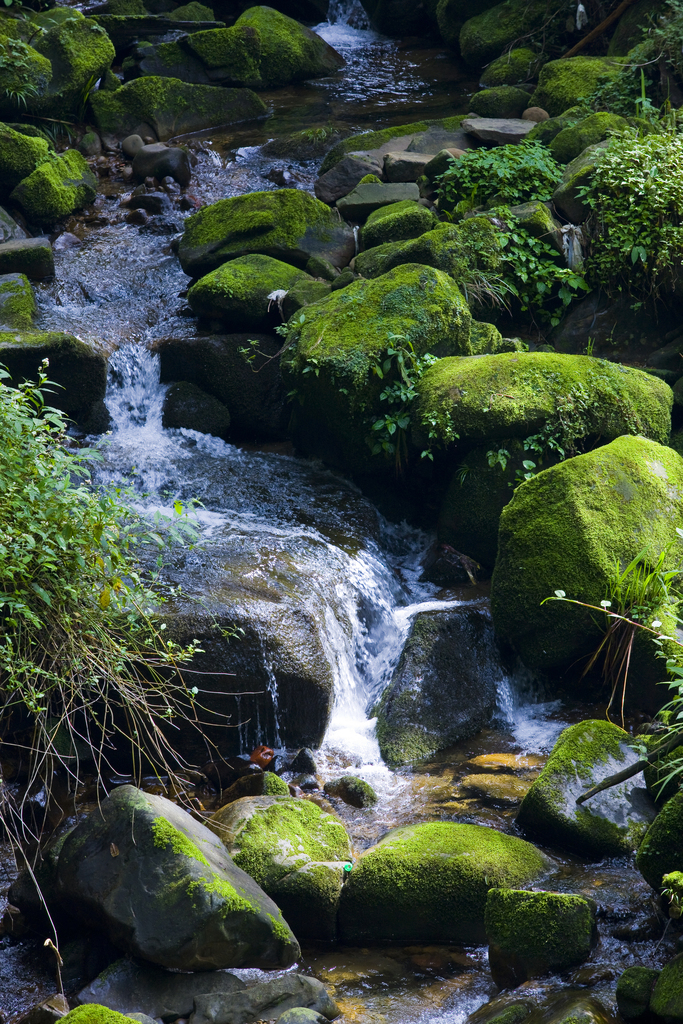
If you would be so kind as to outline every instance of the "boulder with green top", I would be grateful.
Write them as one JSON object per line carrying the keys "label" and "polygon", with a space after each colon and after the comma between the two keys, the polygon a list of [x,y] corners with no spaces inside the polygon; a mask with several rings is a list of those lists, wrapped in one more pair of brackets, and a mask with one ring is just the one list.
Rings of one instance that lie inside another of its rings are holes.
{"label": "boulder with green top", "polygon": [[[148,45],[139,45],[135,51],[135,57],[132,55],[125,60],[123,68],[126,80],[133,79],[143,76],[165,77],[177,79],[189,84],[210,85],[224,84],[224,81],[212,81],[202,62],[181,43],[175,41]],[[240,81],[233,81],[225,84],[248,84]]]}
{"label": "boulder with green top", "polygon": [[261,81],[260,74],[262,46],[260,32],[251,25],[237,25],[226,28],[205,30],[189,34],[184,45],[199,58],[211,79],[218,82],[251,86],[259,86]]}
{"label": "boulder with green top", "polygon": [[588,99],[599,86],[617,79],[622,69],[621,63],[607,58],[598,57],[577,56],[571,58],[551,61],[545,64],[540,72],[537,87],[530,99],[530,105],[544,108],[552,119],[577,104],[578,101]]}
{"label": "boulder with green top", "polygon": [[0,275],[0,325],[11,328],[25,329],[31,326],[36,310],[35,299],[31,285],[27,277],[22,274],[14,273],[12,274]]}
{"label": "boulder with green top", "polygon": [[59,1018],[67,1024],[130,1024],[131,1018],[105,1006],[96,1004],[90,1004],[77,1007]]}
{"label": "boulder with green top", "polygon": [[288,292],[294,285],[312,281],[309,275],[291,265],[266,255],[252,254],[231,260],[203,277],[190,288],[187,299],[196,316],[224,321],[231,331],[253,330],[258,331],[273,328],[283,321],[278,306],[284,297],[282,293]]}
{"label": "boulder with green top", "polygon": [[511,50],[489,63],[482,73],[480,80],[481,85],[488,88],[505,85],[516,85],[528,82],[534,78],[542,60],[539,54],[528,48],[519,47]]}
{"label": "boulder with green top", "polygon": [[251,254],[262,254],[303,269],[311,257],[321,257],[337,267],[346,266],[354,254],[355,246],[353,232],[328,206],[299,189],[280,189],[276,191],[249,193],[220,201],[202,209],[187,219],[178,254],[184,271],[194,277],[203,276],[230,260]]}
{"label": "boulder with green top", "polygon": [[616,991],[617,1008],[622,1018],[627,1021],[636,1021],[646,1018],[648,1014],[653,989],[661,971],[640,965],[636,965],[628,968],[621,974],[617,982]]}
{"label": "boulder with green top", "polygon": [[282,300],[282,316],[285,321],[289,319],[299,310],[306,306],[322,300],[329,295],[331,288],[330,282],[306,278],[304,277],[292,285]]}
{"label": "boulder with green top", "polygon": [[39,165],[48,159],[49,147],[46,139],[29,137],[14,130],[6,124],[0,124],[0,190],[4,193],[9,192],[23,180],[29,176]]}
{"label": "boulder with green top", "polygon": [[575,124],[562,129],[550,143],[549,147],[553,156],[558,162],[566,164],[578,157],[587,147],[608,139],[612,133],[621,131],[627,127],[626,119],[607,112],[598,112],[592,114]]}
{"label": "boulder with green top", "polygon": [[50,404],[60,409],[77,421],[87,419],[93,407],[103,400],[106,388],[107,369],[106,358],[72,335],[56,332],[16,331],[0,331],[0,363],[8,368],[14,387],[25,380],[36,381],[41,363],[45,359],[49,359],[49,379],[57,385],[50,397]]}
{"label": "boulder with green top", "polygon": [[517,887],[537,882],[551,868],[552,862],[530,843],[483,826],[442,821],[396,828],[360,856],[343,889],[339,924],[341,941],[355,945],[374,942],[483,943],[485,939],[484,915],[488,889],[495,887]]}
{"label": "boulder with green top", "polygon": [[229,89],[216,86],[192,85],[173,78],[147,76],[128,82],[115,91],[98,90],[90,99],[95,122],[100,132],[113,134],[121,138],[133,134],[148,136],[154,133],[161,142],[177,135],[247,120],[265,114],[266,108],[260,98],[249,89]]}
{"label": "boulder with green top", "polygon": [[400,182],[382,183],[370,182],[365,184],[361,183],[337,202],[337,209],[346,220],[358,223],[364,222],[372,212],[386,206],[408,200],[417,201],[420,197],[418,185],[413,182]]}
{"label": "boulder with green top", "polygon": [[529,105],[529,93],[524,90],[511,85],[501,85],[487,88],[473,95],[469,101],[470,110],[480,117],[487,118],[520,118]]}
{"label": "boulder with green top", "polygon": [[118,788],[72,831],[62,847],[58,867],[58,888],[62,899],[69,900],[71,913],[80,921],[102,928],[113,942],[129,953],[161,966],[188,971],[202,971],[242,966],[288,968],[299,956],[299,946],[278,908],[250,877],[231,860],[217,836],[170,801],[126,785]]}
{"label": "boulder with green top", "polygon": [[21,108],[30,105],[31,109],[47,94],[53,71],[50,61],[32,46],[21,40],[8,38],[0,36],[0,114],[11,118],[16,117]]}
{"label": "boulder with green top", "polygon": [[340,54],[314,32],[271,7],[255,6],[246,11],[237,19],[236,28],[247,27],[256,30],[260,38],[261,52],[259,74],[261,88],[277,88],[293,82],[329,75],[338,70],[345,63]]}
{"label": "boulder with green top", "polygon": [[96,198],[97,180],[81,153],[75,150],[66,151],[41,164],[15,187],[10,197],[23,211],[30,224],[51,225],[88,205]]}
{"label": "boulder with green top", "polygon": [[345,828],[336,817],[323,811],[311,801],[279,796],[243,798],[225,805],[206,824],[224,843],[234,862],[251,876],[277,903],[298,939],[335,940],[337,914],[344,877],[344,866],[351,859],[351,847]]}
{"label": "boulder with green top", "polygon": [[21,273],[33,280],[41,280],[54,275],[54,257],[49,238],[40,236],[33,238],[15,238],[0,244],[0,274],[13,273]]}
{"label": "boulder with green top", "polygon": [[37,38],[33,44],[37,52],[49,60],[52,70],[52,75],[44,95],[30,102],[30,109],[44,116],[58,117],[77,116],[87,100],[88,94],[96,82],[106,74],[115,56],[115,49],[106,32],[92,19],[73,16],[62,22],[55,24]]}
{"label": "boulder with green top", "polygon": [[181,21],[185,22],[190,21],[200,22],[215,21],[214,11],[209,7],[198,2],[198,0],[191,0],[188,4],[182,5],[169,13],[168,16],[172,21]]}
{"label": "boulder with green top", "polygon": [[324,791],[326,795],[338,798],[348,805],[359,808],[364,808],[374,806],[378,799],[376,792],[368,782],[354,775],[346,775],[326,782],[324,786]]}
{"label": "boulder with green top", "polygon": [[580,194],[580,190],[589,183],[597,162],[609,146],[609,141],[604,141],[589,146],[570,162],[565,168],[560,183],[555,190],[552,197],[553,204],[571,223],[580,224],[584,222],[590,213],[590,208]]}
{"label": "boulder with green top", "polygon": [[451,0],[438,0],[435,11],[437,26],[442,39],[448,46],[455,50],[459,50],[459,35],[464,23],[469,19],[475,17],[494,5],[493,0]]}
{"label": "boulder with green top", "polygon": [[[413,151],[436,152],[443,147],[458,146],[462,147],[463,133],[459,130],[463,120],[463,114],[440,120],[426,120],[365,133],[351,135],[332,146],[321,164],[320,173],[324,174],[349,153],[359,152],[370,153],[381,159],[388,152],[414,146]],[[422,149],[423,140],[428,140],[427,145]]]}
{"label": "boulder with green top", "polygon": [[628,855],[635,851],[656,814],[656,808],[639,774],[598,794],[581,805],[576,805],[576,798],[611,775],[628,767],[639,759],[629,744],[631,739],[621,728],[607,721],[587,720],[569,727],[561,733],[546,765],[523,800],[517,819],[519,825],[540,840],[593,859]]}
{"label": "boulder with green top", "polygon": [[664,1021],[668,1024],[679,1024],[683,1019],[683,954],[680,953],[665,965],[655,982],[649,1004],[649,1010],[656,1020]]}
{"label": "boulder with green top", "polygon": [[596,904],[578,895],[541,891],[531,892],[514,889],[493,888],[488,893],[485,914],[485,926],[489,949],[489,965],[494,980],[501,989],[514,988],[530,979],[564,971],[579,965],[587,959],[598,938],[595,918]]}
{"label": "boulder with green top", "polygon": [[683,792],[678,791],[664,806],[646,834],[638,851],[636,862],[638,869],[651,887],[657,891],[661,891],[663,876],[676,871],[683,871]]}
{"label": "boulder with green top", "polygon": [[229,434],[231,422],[230,412],[224,404],[191,382],[181,381],[171,385],[164,397],[162,412],[162,425],[166,428],[184,428],[226,439]]}
{"label": "boulder with green top", "polygon": [[288,386],[297,390],[298,401],[294,415],[294,436],[298,446],[334,464],[361,471],[382,469],[382,460],[373,456],[366,440],[374,418],[383,412],[380,394],[397,373],[393,362],[382,379],[372,368],[387,359],[387,350],[395,337],[412,346],[415,356],[470,350],[471,313],[455,282],[448,275],[428,267],[411,264],[394,269],[374,281],[358,280],[312,306],[290,322],[287,351],[282,366]]}
{"label": "boulder with green top", "polygon": [[546,16],[545,0],[505,0],[467,19],[459,34],[460,52],[465,61],[472,66],[481,67],[501,56],[507,46],[539,28]]}
{"label": "boulder with green top", "polygon": [[[616,564],[625,566],[640,556],[652,565],[664,551],[663,569],[677,566],[683,546],[672,525],[683,515],[683,459],[673,450],[643,436],[624,435],[602,447],[553,466],[524,481],[501,514],[498,554],[492,581],[492,609],[498,634],[511,643],[529,669],[565,671],[592,653],[603,638],[602,622],[587,610],[558,601],[540,604],[560,590],[569,598],[597,606],[609,591]],[[632,650],[626,704],[654,713],[667,698],[661,687],[661,664],[648,635],[637,631]],[[664,604],[651,614],[673,629],[670,609]]]}
{"label": "boulder with green top", "polygon": [[221,792],[221,807],[243,797],[264,796],[289,796],[289,786],[283,779],[271,772],[250,772],[240,777],[226,789]]}
{"label": "boulder with green top", "polygon": [[569,127],[585,119],[590,113],[589,107],[579,105],[564,111],[561,115],[544,120],[536,124],[526,138],[531,142],[536,141],[548,145],[564,128]]}
{"label": "boulder with green top", "polygon": [[561,254],[563,253],[563,242],[561,225],[552,214],[548,204],[538,201],[532,201],[516,206],[510,207],[509,212],[515,219],[517,225],[529,232],[534,237],[544,240]]}
{"label": "boulder with green top", "polygon": [[407,200],[376,209],[369,216],[360,234],[362,247],[368,249],[382,244],[416,238],[433,228],[437,222],[433,212],[414,201]]}

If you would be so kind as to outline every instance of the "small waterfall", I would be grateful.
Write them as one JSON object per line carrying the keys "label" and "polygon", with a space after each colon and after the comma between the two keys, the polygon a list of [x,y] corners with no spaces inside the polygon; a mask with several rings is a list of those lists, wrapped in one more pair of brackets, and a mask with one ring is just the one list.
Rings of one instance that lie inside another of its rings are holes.
{"label": "small waterfall", "polygon": [[370,21],[368,15],[359,0],[330,0],[328,8],[328,24],[348,26],[354,29],[365,30],[370,29]]}

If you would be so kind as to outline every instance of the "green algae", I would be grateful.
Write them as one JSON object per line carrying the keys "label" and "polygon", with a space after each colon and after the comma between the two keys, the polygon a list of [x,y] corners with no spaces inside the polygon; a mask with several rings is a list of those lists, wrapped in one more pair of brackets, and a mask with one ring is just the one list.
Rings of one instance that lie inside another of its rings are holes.
{"label": "green algae", "polygon": [[[255,910],[252,904],[238,893],[235,887],[228,881],[213,874],[211,880],[203,877],[188,883],[186,892],[193,902],[200,893],[205,897],[216,897],[221,902],[220,913],[222,917],[226,917],[230,914],[237,913],[245,913],[254,914]],[[288,941],[288,933],[285,927],[284,933],[278,936],[284,941]]]}
{"label": "green algae", "polygon": [[131,1018],[120,1013],[98,1004],[89,1003],[75,1008],[60,1019],[67,1024],[130,1024]]}
{"label": "green algae", "polygon": [[34,294],[28,278],[22,274],[11,274],[0,278],[0,322],[6,326],[20,329],[30,328],[37,310]]}
{"label": "green algae", "polygon": [[625,119],[617,115],[606,112],[596,112],[578,122],[561,130],[550,143],[549,148],[554,158],[561,163],[568,163],[577,157],[589,146],[607,139],[612,133],[620,131],[628,127]]}
{"label": "green algae", "polygon": [[594,908],[582,896],[548,892],[531,892],[519,890],[494,888],[489,891],[486,904],[485,926],[490,948],[489,956],[495,966],[497,961],[508,961],[512,966],[521,961],[522,972],[528,977],[537,977],[546,973],[562,971],[581,963],[588,957],[596,936]]}
{"label": "green algae", "polygon": [[170,845],[174,854],[185,856],[197,861],[203,865],[209,867],[209,862],[194,843],[183,833],[174,827],[166,818],[158,817],[152,823],[153,840],[155,848],[164,849]]}

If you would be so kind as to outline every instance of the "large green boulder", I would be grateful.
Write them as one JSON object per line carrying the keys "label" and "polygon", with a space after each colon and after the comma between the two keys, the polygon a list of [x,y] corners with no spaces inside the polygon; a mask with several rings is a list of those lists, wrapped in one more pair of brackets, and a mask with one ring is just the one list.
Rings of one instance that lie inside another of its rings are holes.
{"label": "large green boulder", "polygon": [[679,954],[666,964],[660,973],[654,985],[649,1003],[649,1010],[656,1021],[664,1021],[668,1024],[679,1024],[683,1019],[683,953]]}
{"label": "large green boulder", "polygon": [[58,891],[77,919],[102,928],[111,940],[129,953],[165,967],[189,971],[205,971],[244,966],[288,967],[300,956],[298,944],[277,906],[242,869],[232,861],[218,837],[173,802],[126,785],[118,787],[68,835],[58,859]]}
{"label": "large green boulder", "polygon": [[629,855],[636,850],[656,814],[655,805],[646,790],[641,776],[637,775],[592,797],[582,805],[576,805],[576,798],[605,779],[637,762],[638,756],[629,744],[631,738],[622,729],[608,721],[586,720],[569,727],[561,733],[544,768],[524,798],[516,822],[545,844],[557,846],[591,859]]}
{"label": "large green boulder", "polygon": [[480,79],[481,85],[489,88],[504,85],[516,85],[525,83],[534,78],[542,59],[537,53],[530,49],[521,47],[513,49],[492,61],[484,70]]}
{"label": "large green boulder", "polygon": [[606,151],[609,145],[609,141],[603,141],[588,146],[565,167],[561,181],[553,193],[552,200],[554,205],[571,223],[582,224],[590,214],[590,207],[586,204],[581,192],[584,187],[589,185],[597,162]]}
{"label": "large green boulder", "polygon": [[53,73],[51,62],[33,47],[18,39],[3,38],[0,31],[0,112],[9,118],[17,117],[30,104],[32,110],[37,101],[45,96]]}
{"label": "large green boulder", "polygon": [[354,945],[376,942],[481,943],[485,941],[484,915],[488,890],[495,887],[519,887],[537,882],[552,864],[538,849],[523,840],[483,826],[442,821],[396,828],[360,856],[343,889],[339,920],[340,941]]}
{"label": "large green boulder", "polygon": [[433,228],[436,223],[436,217],[432,211],[411,200],[405,200],[376,209],[368,217],[361,231],[361,243],[363,248],[367,249],[387,243],[416,238]]}
{"label": "large green boulder", "polygon": [[11,328],[27,329],[31,326],[36,310],[35,300],[32,288],[28,279],[24,274],[14,273],[0,276],[0,325]]}
{"label": "large green boulder", "polygon": [[92,19],[71,17],[61,23],[55,24],[37,38],[33,44],[35,50],[49,60],[52,70],[52,75],[44,95],[30,102],[29,107],[42,115],[63,118],[67,116],[80,116],[89,92],[97,81],[105,75],[115,56],[115,49],[106,32]]}
{"label": "large green boulder", "polygon": [[76,150],[68,150],[42,163],[15,187],[10,196],[11,200],[20,206],[29,222],[41,225],[49,225],[83,208],[94,200],[97,192],[97,180],[83,156]]}
{"label": "large green boulder", "polygon": [[616,988],[616,996],[617,1006],[620,1016],[627,1021],[633,1021],[646,1018],[649,1009],[653,988],[660,974],[659,970],[638,965],[626,969],[619,977]]}
{"label": "large green boulder", "polygon": [[558,162],[566,164],[578,157],[588,146],[601,142],[606,139],[613,133],[624,129],[628,126],[625,119],[617,115],[606,112],[598,112],[590,115],[572,126],[566,127],[559,132],[550,143],[549,147],[553,156]]}
{"label": "large green boulder", "polygon": [[252,254],[228,262],[203,277],[190,288],[187,296],[189,304],[195,313],[201,317],[227,321],[230,331],[255,330],[266,330],[282,321],[278,314],[278,300],[269,297],[278,292],[286,292],[297,283],[313,280],[306,273],[269,256]]}
{"label": "large green boulder", "polygon": [[573,58],[550,61],[541,69],[537,87],[530,99],[530,106],[538,106],[547,111],[550,117],[554,117],[574,106],[579,100],[586,99],[601,85],[616,79],[622,71],[621,63],[606,58],[578,56]]}
{"label": "large green boulder", "polygon": [[503,85],[487,88],[474,94],[470,100],[469,106],[471,111],[482,118],[521,118],[522,114],[529,104],[529,94],[524,89],[509,85]]}
{"label": "large green boulder", "polygon": [[276,10],[266,6],[256,6],[246,11],[237,19],[236,28],[249,27],[255,29],[260,36],[261,52],[259,75],[261,88],[277,88],[292,82],[328,75],[338,70],[344,63],[343,58],[316,33]]}
{"label": "large green boulder", "polygon": [[456,50],[459,48],[459,37],[461,28],[467,20],[476,16],[494,5],[495,0],[438,0],[436,7],[436,21],[439,32],[446,45]]}
{"label": "large green boulder", "polygon": [[374,281],[358,280],[293,317],[287,337],[288,349],[283,358],[283,371],[288,386],[296,391],[293,428],[297,445],[337,465],[359,470],[382,467],[382,460],[372,455],[367,439],[374,419],[384,411],[380,395],[389,382],[396,379],[397,368],[394,360],[381,377],[373,370],[387,359],[387,351],[398,337],[404,346],[411,345],[416,356],[470,351],[471,313],[455,282],[443,272],[411,263],[391,271]]}
{"label": "large green boulder", "polygon": [[564,128],[569,127],[585,119],[590,113],[589,107],[580,104],[567,110],[560,115],[537,123],[528,134],[525,141],[538,142],[549,145],[552,141]]}
{"label": "large green boulder", "polygon": [[275,900],[293,931],[300,940],[332,940],[336,938],[337,914],[346,865],[351,860],[351,846],[344,826],[334,815],[324,812],[313,801],[278,796],[242,797],[224,806],[209,819],[208,826],[222,840],[235,863],[246,872]]}
{"label": "large green boulder", "polygon": [[540,27],[547,15],[547,7],[546,0],[505,0],[466,20],[459,34],[460,52],[466,63],[476,67],[482,67],[500,56],[508,45],[521,39]]}
{"label": "large green boulder", "polygon": [[162,141],[180,134],[238,122],[260,116],[266,112],[265,106],[258,96],[249,89],[228,89],[220,87],[189,84],[173,78],[147,76],[130,81],[114,91],[99,90],[91,95],[91,103],[94,119],[99,131],[123,137],[130,134],[149,135],[153,133]]}
{"label": "large green boulder", "polygon": [[663,876],[675,871],[683,871],[683,792],[678,791],[664,806],[648,830],[638,851],[636,863],[639,870],[647,882],[657,891],[661,890]]}
{"label": "large green boulder", "polygon": [[32,173],[40,163],[44,162],[48,157],[49,147],[46,139],[30,137],[16,131],[7,125],[0,123],[0,190],[4,193],[10,192],[21,181]]}
{"label": "large green boulder", "polygon": [[183,271],[195,277],[202,276],[234,258],[257,253],[303,268],[312,256],[320,257],[339,267],[345,266],[353,256],[355,246],[353,232],[328,206],[299,189],[280,189],[275,191],[249,193],[220,201],[202,209],[187,219],[178,252]]}
{"label": "large green boulder", "polygon": [[594,903],[580,896],[550,892],[531,892],[515,889],[493,888],[488,893],[485,914],[485,925],[489,948],[489,966],[495,982],[502,989],[515,987],[532,978],[565,971],[580,964],[587,959],[597,939]]}
{"label": "large green boulder", "polygon": [[199,58],[204,66],[211,71],[211,77],[237,84],[257,87],[261,84],[260,72],[262,48],[260,32],[250,25],[236,25],[228,28],[210,29],[190,34],[185,41],[185,45]]}
{"label": "large green boulder", "polygon": [[104,399],[107,376],[107,363],[103,355],[94,351],[85,343],[71,335],[53,332],[5,330],[0,332],[0,363],[8,369],[14,387],[26,380],[37,381],[40,365],[45,358],[49,360],[49,378],[56,386],[50,395],[49,403],[65,412],[72,418],[78,421],[86,419],[95,405]]}
{"label": "large green boulder", "polygon": [[[502,639],[509,641],[529,668],[544,670],[567,669],[593,652],[603,637],[600,618],[576,606],[555,602],[540,604],[560,589],[571,599],[596,605],[607,596],[617,566],[624,567],[640,555],[654,563],[664,551],[664,569],[677,567],[683,548],[674,528],[683,513],[683,459],[673,450],[641,436],[622,436],[609,444],[546,469],[520,486],[501,515],[498,554],[492,582],[492,609],[497,630]],[[657,684],[662,678],[662,667],[648,634],[637,633],[632,654],[626,704],[654,712],[667,697]],[[655,615],[671,628],[670,609],[664,606]]]}

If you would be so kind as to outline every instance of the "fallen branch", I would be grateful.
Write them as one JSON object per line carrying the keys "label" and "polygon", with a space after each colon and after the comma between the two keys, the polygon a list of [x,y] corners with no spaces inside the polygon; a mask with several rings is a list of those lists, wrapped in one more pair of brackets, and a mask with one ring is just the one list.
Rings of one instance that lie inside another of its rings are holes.
{"label": "fallen branch", "polygon": [[592,797],[603,791],[629,779],[643,771],[647,766],[679,745],[683,744],[683,732],[676,732],[665,741],[657,746],[644,758],[640,759],[621,771],[612,775],[576,798],[576,804],[582,804]]}
{"label": "fallen branch", "polygon": [[593,40],[597,38],[619,18],[636,0],[622,0],[618,7],[568,51],[563,56],[561,59],[567,59],[575,55]]}

